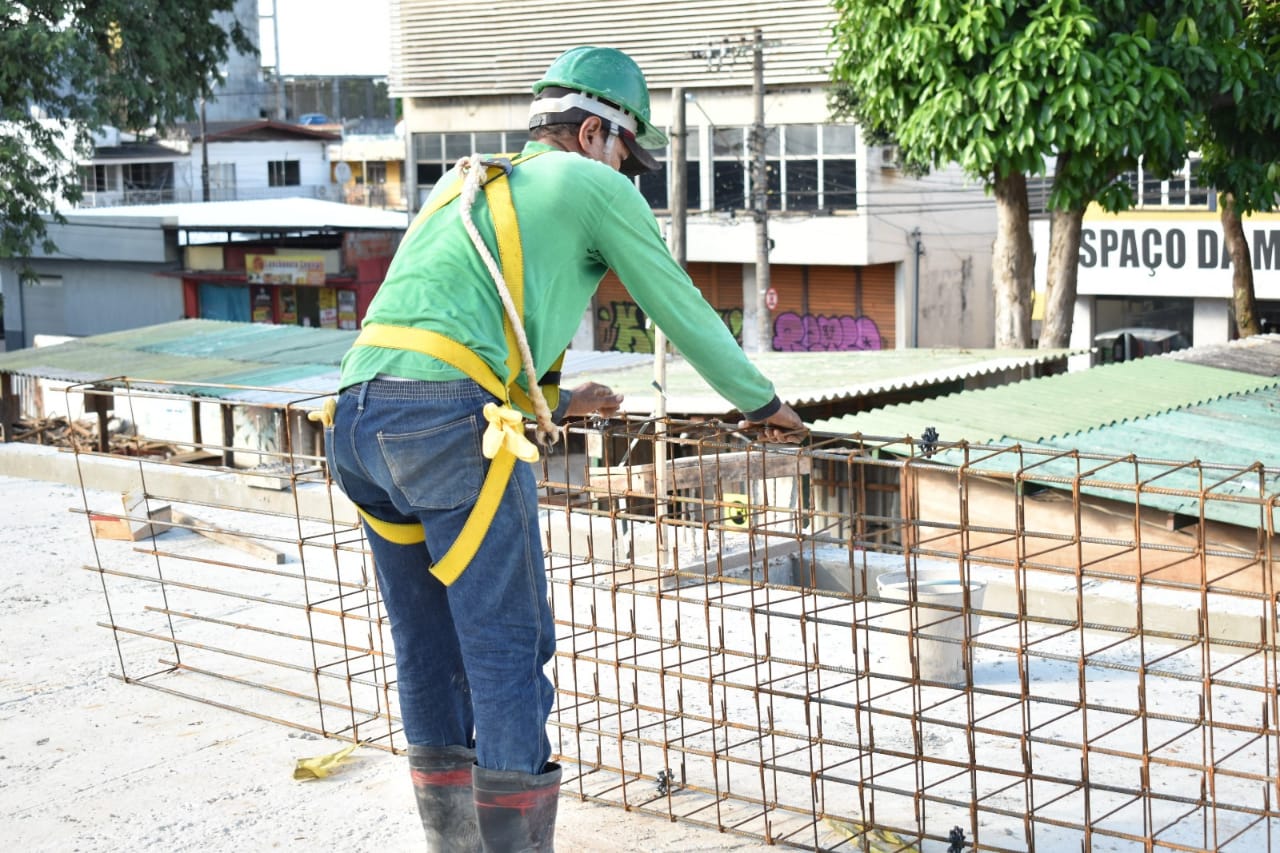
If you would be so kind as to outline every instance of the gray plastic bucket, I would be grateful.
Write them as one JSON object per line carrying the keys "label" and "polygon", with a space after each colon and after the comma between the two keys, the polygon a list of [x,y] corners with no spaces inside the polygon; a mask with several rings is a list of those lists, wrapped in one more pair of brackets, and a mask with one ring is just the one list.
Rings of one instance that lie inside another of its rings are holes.
{"label": "gray plastic bucket", "polygon": [[[890,674],[912,677],[912,656],[918,661],[919,677],[923,680],[955,685],[964,683],[964,623],[960,610],[964,603],[964,586],[956,570],[921,570],[916,573],[915,607],[900,606],[913,603],[910,581],[907,572],[889,572],[876,577],[879,597],[889,603],[881,626],[899,631],[904,634],[882,633],[880,639],[887,647],[887,664]],[[985,581],[969,580],[968,585],[970,609],[980,609],[986,585]],[[970,636],[978,630],[979,616],[970,612]],[[925,606],[930,604],[946,606],[955,610]]]}

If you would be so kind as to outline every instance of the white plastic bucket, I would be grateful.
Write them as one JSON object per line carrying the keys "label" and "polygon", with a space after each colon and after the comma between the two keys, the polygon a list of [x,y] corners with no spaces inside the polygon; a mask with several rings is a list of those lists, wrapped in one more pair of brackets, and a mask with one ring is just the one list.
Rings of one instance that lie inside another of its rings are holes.
{"label": "white plastic bucket", "polygon": [[[887,609],[881,623],[881,627],[903,632],[899,634],[882,632],[879,638],[886,648],[888,672],[912,678],[912,656],[917,660],[920,680],[956,685],[965,682],[964,622],[960,610],[964,604],[964,585],[957,572],[946,570],[921,570],[916,573],[916,595],[913,600],[910,578],[906,572],[889,572],[876,577],[878,592]],[[970,609],[980,609],[986,585],[985,581],[969,580],[968,585]],[[978,630],[979,616],[970,612],[970,636]],[[956,609],[942,609],[926,606],[932,604]],[[915,607],[905,606],[915,601]]]}

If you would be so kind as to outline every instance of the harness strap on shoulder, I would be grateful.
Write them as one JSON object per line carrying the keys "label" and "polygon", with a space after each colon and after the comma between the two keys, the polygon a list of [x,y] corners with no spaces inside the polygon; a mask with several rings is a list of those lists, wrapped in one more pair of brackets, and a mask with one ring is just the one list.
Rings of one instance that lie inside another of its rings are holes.
{"label": "harness strap on shoulder", "polygon": [[[511,196],[509,179],[495,179],[491,171],[482,185],[497,238],[499,263],[517,315],[524,318],[524,268],[523,253],[517,218]],[[514,326],[504,310],[504,332],[507,349],[507,382],[513,385],[520,374],[521,354]]]}
{"label": "harness strap on shoulder", "polygon": [[[524,435],[521,415],[509,406],[513,400],[525,411],[533,411],[532,402],[516,382],[520,374],[521,358],[513,325],[504,310],[504,332],[508,349],[506,383],[473,350],[446,336],[433,331],[411,327],[371,324],[365,326],[354,344],[412,351],[429,355],[455,367],[505,404],[486,404],[484,414],[489,423],[483,442],[483,453],[491,461],[474,506],[458,536],[446,552],[429,570],[446,586],[452,584],[475,556],[491,525],[518,458],[533,463],[539,458],[537,447]],[[513,165],[529,158],[488,165],[483,186],[495,229],[501,267],[518,316],[523,316],[523,253],[518,225],[507,179]],[[426,541],[421,524],[386,522],[357,507],[359,514],[375,534],[396,544],[411,545]],[[442,192],[415,219],[405,237],[431,216],[459,196],[462,184],[461,180]],[[553,369],[557,377],[564,356],[562,352]],[[547,401],[558,400],[558,384],[554,396]]]}

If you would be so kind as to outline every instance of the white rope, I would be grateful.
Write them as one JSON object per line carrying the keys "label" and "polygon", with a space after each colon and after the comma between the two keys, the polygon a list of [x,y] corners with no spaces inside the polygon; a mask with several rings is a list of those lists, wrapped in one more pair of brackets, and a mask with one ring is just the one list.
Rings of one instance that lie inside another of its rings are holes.
{"label": "white rope", "polygon": [[460,159],[457,164],[463,175],[463,183],[461,191],[461,217],[468,234],[492,277],[514,331],[528,383],[529,396],[534,405],[537,420],[536,437],[544,447],[559,440],[561,429],[553,422],[550,409],[537,381],[533,359],[523,324],[523,318],[518,314],[507,285],[499,267],[479,233],[471,215],[471,211],[477,192],[484,183],[487,170],[478,154]]}

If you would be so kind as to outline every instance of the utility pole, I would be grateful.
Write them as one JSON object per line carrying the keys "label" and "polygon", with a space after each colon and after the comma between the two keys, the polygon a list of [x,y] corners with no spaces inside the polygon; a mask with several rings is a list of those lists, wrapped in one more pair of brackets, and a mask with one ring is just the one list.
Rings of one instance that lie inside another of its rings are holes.
{"label": "utility pole", "polygon": [[[672,124],[670,138],[670,191],[669,206],[671,214],[670,233],[670,248],[673,256],[683,269],[687,266],[687,195],[686,111],[684,88],[677,86],[672,89]],[[663,522],[668,506],[669,479],[667,465],[667,443],[659,440],[654,447],[655,489],[656,493],[655,510],[659,572],[665,572],[673,563],[674,536]],[[667,338],[661,328],[655,327],[654,344],[654,385],[657,395],[654,409],[656,437],[666,434],[667,403],[665,390],[667,381]]]}
{"label": "utility pole", "polygon": [[731,63],[737,56],[750,53],[752,57],[752,91],[754,106],[754,117],[748,142],[750,164],[751,210],[756,230],[756,253],[754,293],[744,292],[744,313],[754,308],[755,325],[743,329],[744,348],[758,353],[770,350],[771,317],[767,302],[770,283],[768,220],[768,184],[766,154],[767,131],[764,112],[764,49],[779,45],[777,41],[764,42],[762,30],[756,27],[751,38],[724,39],[719,43],[709,43],[706,49],[692,52],[691,57],[706,59],[708,70],[719,71],[726,59]]}
{"label": "utility pole", "polygon": [[[684,88],[676,86],[672,91],[672,110],[673,118],[670,139],[670,189],[669,206],[671,217],[669,238],[672,255],[682,268],[687,268],[687,152],[686,111]],[[655,357],[654,384],[658,393],[654,414],[660,419],[666,417],[666,360],[667,338],[661,328],[655,327],[654,344]],[[655,452],[663,448],[657,447]]]}
{"label": "utility pole", "polygon": [[201,96],[200,101],[200,127],[202,160],[201,167],[202,200],[206,202],[210,201],[210,182],[208,148],[207,141],[206,96]]}
{"label": "utility pole", "polygon": [[755,352],[766,352],[769,348],[771,321],[766,299],[770,284],[766,148],[766,131],[764,117],[764,44],[761,28],[754,31],[752,55],[753,59],[753,81],[754,121],[751,133],[753,214],[756,228],[756,268],[755,295],[757,327]]}
{"label": "utility pole", "polygon": [[671,252],[683,268],[687,265],[687,139],[685,93],[684,87],[673,87],[672,92],[672,103],[673,119],[670,143],[671,151],[671,181],[669,205],[671,216]]}

